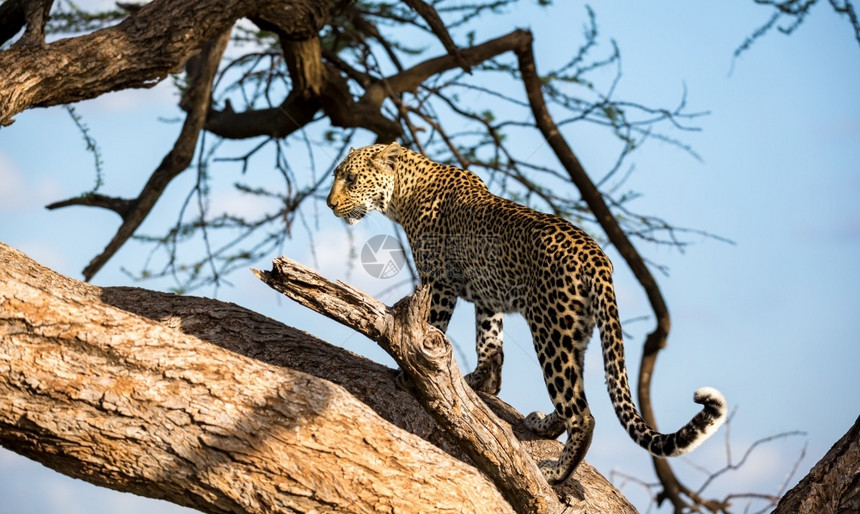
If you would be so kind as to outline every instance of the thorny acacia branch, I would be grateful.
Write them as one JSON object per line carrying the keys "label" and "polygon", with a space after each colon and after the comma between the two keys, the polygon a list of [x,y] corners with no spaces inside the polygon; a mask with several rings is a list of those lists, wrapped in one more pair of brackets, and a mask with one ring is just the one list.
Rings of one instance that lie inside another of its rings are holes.
{"label": "thorny acacia branch", "polygon": [[108,208],[120,214],[123,221],[117,232],[104,251],[93,259],[83,272],[85,279],[89,281],[133,234],[144,220],[171,181],[188,167],[191,162],[200,132],[202,130],[211,95],[212,82],[229,38],[229,32],[223,32],[205,46],[201,55],[201,65],[196,77],[182,100],[191,107],[174,146],[154,172],[138,197],[132,201],[93,194],[49,205],[49,210],[70,205],[84,205]]}

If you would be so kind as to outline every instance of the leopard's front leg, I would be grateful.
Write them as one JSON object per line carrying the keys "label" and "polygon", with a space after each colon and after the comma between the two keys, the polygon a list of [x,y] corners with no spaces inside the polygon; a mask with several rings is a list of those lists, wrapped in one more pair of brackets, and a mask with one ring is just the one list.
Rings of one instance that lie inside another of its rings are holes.
{"label": "leopard's front leg", "polygon": [[503,348],[503,313],[484,308],[475,304],[477,364],[475,370],[464,377],[466,381],[474,390],[496,395],[500,392],[502,378],[501,371],[504,359]]}

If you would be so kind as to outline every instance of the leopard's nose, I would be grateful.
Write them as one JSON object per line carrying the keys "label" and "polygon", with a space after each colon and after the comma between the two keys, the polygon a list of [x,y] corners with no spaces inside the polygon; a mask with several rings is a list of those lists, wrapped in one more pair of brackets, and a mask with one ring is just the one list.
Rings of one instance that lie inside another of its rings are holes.
{"label": "leopard's nose", "polygon": [[327,198],[326,202],[327,206],[333,210],[336,208],[336,203],[333,199],[331,193]]}

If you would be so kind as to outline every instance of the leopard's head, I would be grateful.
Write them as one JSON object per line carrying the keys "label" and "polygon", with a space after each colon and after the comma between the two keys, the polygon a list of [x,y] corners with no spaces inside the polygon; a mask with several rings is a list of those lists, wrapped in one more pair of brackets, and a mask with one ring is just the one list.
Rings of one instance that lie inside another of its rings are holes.
{"label": "leopard's head", "polygon": [[355,224],[371,210],[376,210],[386,214],[393,194],[397,161],[402,149],[396,141],[388,145],[377,144],[350,150],[348,156],[336,167],[334,181],[326,203],[333,211],[335,215],[342,218],[350,225]]}

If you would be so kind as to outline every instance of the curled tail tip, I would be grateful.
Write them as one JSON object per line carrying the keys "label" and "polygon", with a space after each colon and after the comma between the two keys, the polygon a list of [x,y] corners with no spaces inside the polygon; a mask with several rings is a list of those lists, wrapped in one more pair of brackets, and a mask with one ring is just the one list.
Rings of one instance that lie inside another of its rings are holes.
{"label": "curled tail tip", "polygon": [[706,440],[711,437],[727,419],[727,403],[724,396],[717,389],[710,387],[703,387],[696,390],[694,394],[694,401],[704,407],[683,429],[673,435],[677,437],[675,447],[662,454],[651,451],[656,455],[668,456],[672,457],[687,454],[699,446]]}
{"label": "curled tail tip", "polygon": [[722,404],[726,403],[724,395],[714,387],[702,387],[696,390],[694,394],[694,402],[702,404],[712,402],[717,402]]}
{"label": "curled tail tip", "polygon": [[712,387],[701,387],[694,392],[694,402],[703,405],[706,411],[710,411],[714,419],[714,424],[719,425],[723,423],[727,415],[727,403],[723,393]]}

